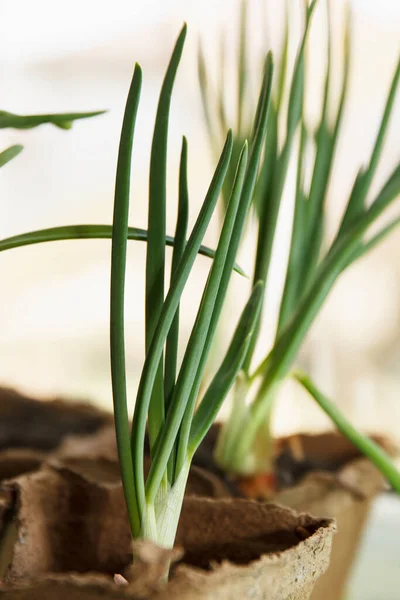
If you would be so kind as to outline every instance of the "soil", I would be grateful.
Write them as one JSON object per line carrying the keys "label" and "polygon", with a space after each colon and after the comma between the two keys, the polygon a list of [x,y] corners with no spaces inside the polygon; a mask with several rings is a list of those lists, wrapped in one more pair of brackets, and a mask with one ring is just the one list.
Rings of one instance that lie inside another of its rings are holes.
{"label": "soil", "polygon": [[[226,475],[216,464],[214,458],[214,449],[220,429],[220,424],[214,424],[205,438],[194,457],[193,464],[213,474],[223,481],[233,497],[249,497],[263,499],[270,497],[282,490],[292,487],[300,482],[311,472],[337,473],[340,469],[350,462],[362,456],[356,447],[341,434],[334,432],[319,434],[309,434],[294,435],[278,439],[275,445],[274,468],[274,474],[264,474],[250,478],[233,479]],[[373,436],[373,439],[388,451],[394,454],[394,449],[387,440],[379,436]]]}

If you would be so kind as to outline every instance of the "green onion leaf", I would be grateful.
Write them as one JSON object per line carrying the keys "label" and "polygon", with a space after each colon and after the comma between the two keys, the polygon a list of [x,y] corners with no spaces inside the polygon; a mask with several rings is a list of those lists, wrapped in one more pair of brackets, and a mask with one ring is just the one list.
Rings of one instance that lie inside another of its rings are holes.
{"label": "green onion leaf", "polygon": [[[149,349],[164,300],[165,247],[166,225],[166,190],[167,168],[167,149],[169,116],[172,92],[177,70],[181,59],[187,28],[184,24],[172,54],[162,86],[157,111],[151,152],[148,221],[148,235],[146,261],[146,310],[145,329],[146,353]],[[164,419],[164,397],[163,358],[161,355],[149,408],[149,418],[148,422],[150,447],[151,453]]]}
{"label": "green onion leaf", "polygon": [[194,415],[190,430],[188,448],[189,454],[193,455],[205,436],[215,419],[227,394],[235,381],[240,370],[247,352],[251,337],[252,331],[258,318],[263,296],[263,282],[258,282],[254,288],[250,297],[243,311],[227,352],[223,361],[207,390]]}
{"label": "green onion leaf", "polygon": [[98,111],[82,113],[49,114],[37,115],[19,115],[5,111],[0,111],[0,129],[6,128],[23,129],[28,129],[36,127],[43,124],[51,124],[63,129],[71,129],[73,121],[94,117],[105,113],[107,111]]}
{"label": "green onion leaf", "polygon": [[400,59],[399,61],[392,82],[385,107],[380,126],[368,166],[360,172],[355,182],[339,231],[337,239],[341,236],[340,235],[365,209],[365,204],[368,192],[378,165],[387,131],[400,79]]}
{"label": "green onion leaf", "polygon": [[[203,350],[196,376],[192,388],[189,406],[194,404],[200,385],[211,343],[218,324],[230,279],[230,271],[238,249],[253,196],[259,165],[260,158],[265,139],[271,96],[273,73],[272,55],[268,54],[264,74],[255,120],[253,142],[239,206],[234,228],[229,246],[227,258],[221,280],[217,297],[210,321],[209,331]],[[187,429],[184,436],[188,435]]]}
{"label": "green onion leaf", "polygon": [[16,157],[23,150],[23,146],[19,145],[13,145],[0,153],[0,168],[2,167]]}
{"label": "green onion leaf", "polygon": [[355,255],[359,247],[360,239],[369,227],[400,194],[400,165],[398,165],[383,187],[370,207],[357,221],[342,234],[340,240],[334,244],[330,251],[320,264],[312,285],[299,304],[297,311],[288,325],[279,336],[270,354],[263,362],[265,369],[259,367],[256,372],[260,375],[264,370],[264,379],[259,392],[257,404],[262,404],[265,392],[274,382],[285,376],[293,361],[308,330],[339,275],[350,263],[351,257]]}
{"label": "green onion leaf", "polygon": [[354,427],[350,424],[342,413],[335,404],[319,391],[307,376],[302,373],[296,372],[293,376],[310,394],[335,425],[340,432],[374,464],[385,477],[397,493],[400,493],[400,473],[385,450],[366,436],[362,434]]}
{"label": "green onion leaf", "polygon": [[277,337],[286,325],[297,305],[301,294],[302,272],[304,253],[304,239],[307,233],[306,222],[306,199],[304,188],[305,157],[307,138],[307,130],[303,123],[301,134],[298,158],[295,202],[292,235],[286,277],[285,283],[280,306],[277,330]]}
{"label": "green onion leaf", "polygon": [[[0,240],[0,252],[3,251],[35,244],[58,241],[86,239],[111,239],[112,235],[112,225],[90,224],[83,224],[81,225],[73,225],[50,228],[20,234]],[[147,230],[133,227],[128,227],[128,240],[136,241],[147,242]],[[213,259],[215,255],[215,251],[205,246],[201,245],[199,249],[199,255]],[[236,263],[232,269],[242,276],[248,278],[243,269]],[[166,245],[172,247],[175,245],[175,237],[166,235]]]}
{"label": "green onion leaf", "polygon": [[397,217],[387,225],[382,228],[379,232],[374,235],[368,240],[364,242],[359,245],[354,253],[351,257],[348,263],[345,268],[363,256],[371,250],[376,246],[394,230],[400,223],[400,217]]}
{"label": "green onion leaf", "polygon": [[225,145],[205,199],[178,266],[173,283],[168,292],[144,363],[138,390],[132,427],[132,437],[131,441],[133,462],[140,510],[144,511],[145,501],[143,463],[144,455],[143,451],[144,445],[146,421],[150,400],[159,362],[161,358],[164,345],[174,317],[183,291],[203,238],[219,197],[232,153],[232,133],[229,131]]}
{"label": "green onion leaf", "polygon": [[[159,455],[169,456],[181,425],[177,450],[176,471],[177,476],[187,459],[187,443],[190,430],[190,426],[197,397],[199,381],[202,377],[204,366],[203,362],[205,349],[209,350],[215,331],[211,326],[211,319],[218,297],[221,280],[224,272],[241,196],[247,162],[248,151],[247,142],[243,148],[237,168],[237,174],[228,206],[215,256],[203,294],[195,322],[185,352],[163,434],[159,449]],[[148,480],[149,490],[151,490],[151,469]],[[156,467],[162,469],[161,461]],[[200,362],[203,368],[199,370]]]}
{"label": "green onion leaf", "polygon": [[111,270],[110,342],[112,386],[116,435],[121,475],[130,523],[133,536],[139,536],[141,528],[141,517],[138,508],[137,495],[133,473],[133,464],[131,454],[126,382],[125,358],[124,321],[124,300],[127,238],[129,206],[130,178],[133,139],[140,96],[142,76],[140,67],[136,65],[126,105],[120,141],[116,179],[112,239]]}
{"label": "green onion leaf", "polygon": [[[182,144],[179,178],[179,190],[178,213],[175,235],[176,242],[174,246],[171,269],[171,276],[170,285],[172,285],[174,276],[185,247],[188,221],[188,208],[189,202],[187,172],[187,141],[184,136]],[[165,408],[167,412],[170,405],[175,384],[176,378],[179,336],[179,304],[166,341],[164,386],[165,392]],[[169,470],[168,481],[172,482],[174,469],[175,460],[172,456],[168,466]]]}
{"label": "green onion leaf", "polygon": [[207,77],[207,72],[204,55],[202,49],[201,44],[199,44],[198,51],[198,76],[201,96],[202,106],[207,128],[212,146],[213,153],[216,149],[215,136],[215,126],[211,114],[210,107],[212,104],[212,94],[211,94],[209,81]]}
{"label": "green onion leaf", "polygon": [[[188,221],[188,209],[189,203],[187,173],[187,141],[184,136],[182,144],[179,178],[179,191],[178,214],[175,235],[175,242],[172,259],[170,285],[172,285],[177,268],[185,247]],[[177,363],[179,332],[179,304],[167,338],[166,346],[165,369],[165,404],[167,410],[168,408],[175,383]]]}
{"label": "green onion leaf", "polygon": [[[265,188],[264,195],[259,197],[259,226],[253,283],[261,279],[266,286],[271,259],[273,244],[281,201],[285,183],[295,133],[302,116],[303,106],[304,74],[304,55],[311,17],[315,8],[316,0],[314,0],[310,5],[307,11],[307,17],[305,29],[294,68],[289,98],[286,139],[280,155],[276,157],[275,163],[271,164],[276,152],[278,135],[277,130],[278,113],[276,117],[275,129],[272,129],[272,147],[271,154],[266,156],[267,160],[264,167],[268,174],[268,187]],[[259,333],[261,319],[261,315],[254,331],[252,340],[249,347],[249,352],[244,364],[244,371],[248,373]]]}

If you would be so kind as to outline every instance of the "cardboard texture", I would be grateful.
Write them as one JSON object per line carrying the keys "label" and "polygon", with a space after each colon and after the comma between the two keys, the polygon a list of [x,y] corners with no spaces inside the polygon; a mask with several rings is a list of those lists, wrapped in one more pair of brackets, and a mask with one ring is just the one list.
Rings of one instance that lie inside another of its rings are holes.
{"label": "cardboard texture", "polygon": [[[282,484],[283,490],[271,494],[271,488],[267,487],[269,494],[268,499],[301,512],[305,512],[321,517],[329,517],[336,520],[338,531],[334,538],[332,554],[329,568],[326,573],[317,583],[312,595],[312,600],[338,600],[343,597],[371,507],[372,501],[383,490],[384,482],[378,470],[341,434],[334,432],[317,434],[298,434],[276,440],[275,447],[276,469],[275,480]],[[208,464],[215,473],[218,468],[212,463],[213,449],[217,438],[218,425],[212,428],[204,446],[200,453],[198,462],[204,468]],[[372,436],[392,456],[398,455],[398,450],[388,439],[378,436]],[[243,495],[245,487],[242,481],[235,485],[228,481],[229,495]],[[246,490],[262,490],[257,482],[246,481]],[[208,491],[204,488],[203,492],[199,488],[196,493],[206,496]]]}
{"label": "cardboard texture", "polygon": [[[300,446],[299,451],[306,457],[336,465],[336,472],[318,471],[310,473],[298,484],[279,493],[274,497],[274,501],[299,511],[306,511],[314,515],[334,518],[337,523],[337,532],[333,544],[330,566],[326,573],[317,583],[311,596],[312,600],[338,600],[343,597],[349,577],[361,540],[364,528],[370,512],[372,501],[383,488],[383,478],[377,469],[366,459],[361,457],[346,439],[337,434],[329,433],[323,435],[311,436],[295,436]],[[390,451],[394,452],[384,441],[380,440]],[[289,437],[280,443],[290,443]]]}
{"label": "cardboard texture", "polygon": [[[278,493],[273,500],[299,511],[337,519],[339,532],[335,537],[330,569],[317,584],[311,600],[337,600],[344,590],[373,499],[382,488],[382,479],[377,470],[359,455],[358,451],[342,436],[333,432],[319,435],[297,435],[277,440],[276,455],[290,456],[289,470],[282,469],[281,478],[289,487]],[[67,405],[59,401],[47,403],[28,398],[10,390],[0,388],[0,449],[11,447],[0,452],[0,479],[8,479],[24,473],[34,474],[49,456],[58,457],[71,472],[68,478],[83,476],[90,480],[90,469],[100,470],[114,479],[117,487],[119,480],[115,435],[111,416],[85,405]],[[213,426],[206,440],[210,447],[201,447],[195,458],[199,466],[192,466],[186,494],[216,498],[230,497],[239,493],[233,481],[224,480],[210,459],[218,428]],[[64,491],[65,485],[54,470],[53,477]],[[378,439],[392,454],[395,450],[383,440]],[[40,487],[42,474],[32,480]],[[0,501],[0,515],[4,504],[4,497]],[[98,496],[104,499],[104,491],[98,491]],[[81,565],[85,565],[89,562],[86,556]],[[118,564],[114,557],[110,566]],[[83,461],[82,456],[86,457],[85,470]],[[94,539],[95,535],[91,533],[88,539]],[[296,468],[292,474],[293,462]],[[119,506],[124,510],[121,500]],[[108,516],[104,513],[105,523]],[[38,427],[37,432],[32,424]]]}
{"label": "cardboard texture", "polygon": [[[335,525],[328,519],[318,519],[270,504],[234,499],[217,500],[189,497],[185,499],[177,536],[177,546],[184,548],[184,558],[172,567],[170,581],[166,584],[162,577],[166,560],[177,560],[179,555],[150,545],[135,550],[136,561],[133,570],[126,570],[132,559],[132,549],[129,529],[117,464],[107,459],[56,458],[35,472],[21,475],[3,483],[0,489],[0,523],[1,541],[0,562],[3,580],[0,590],[3,600],[62,600],[131,598],[192,600],[244,598],[275,600],[307,600],[316,580],[327,568]],[[128,577],[129,585],[118,585],[112,578],[119,573]]]}

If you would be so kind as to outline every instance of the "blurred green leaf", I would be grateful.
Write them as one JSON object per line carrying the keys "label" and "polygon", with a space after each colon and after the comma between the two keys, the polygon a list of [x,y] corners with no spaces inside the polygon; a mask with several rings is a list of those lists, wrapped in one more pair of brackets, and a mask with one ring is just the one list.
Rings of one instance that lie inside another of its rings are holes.
{"label": "blurred green leaf", "polygon": [[308,376],[303,373],[295,372],[293,376],[309,393],[336,426],[339,431],[364,455],[375,465],[388,481],[396,492],[400,494],[400,473],[391,458],[385,450],[371,439],[361,433],[349,422],[335,404],[317,389]]}
{"label": "blurred green leaf", "polygon": [[121,476],[131,529],[133,536],[139,536],[141,531],[141,512],[139,507],[138,490],[134,476],[134,467],[131,454],[126,379],[124,324],[124,309],[125,281],[129,202],[132,147],[141,90],[142,76],[140,67],[136,65],[126,104],[120,140],[116,178],[112,235],[111,269],[110,326],[110,345],[111,367],[114,414],[117,444]]}
{"label": "blurred green leaf", "polygon": [[23,146],[19,145],[13,145],[0,153],[0,168],[15,158],[23,150]]}
{"label": "blurred green leaf", "polygon": [[107,111],[100,111],[77,113],[54,114],[32,115],[19,115],[5,111],[0,111],[0,128],[28,129],[36,127],[43,124],[51,124],[63,129],[71,129],[73,121],[94,117],[105,113]]}

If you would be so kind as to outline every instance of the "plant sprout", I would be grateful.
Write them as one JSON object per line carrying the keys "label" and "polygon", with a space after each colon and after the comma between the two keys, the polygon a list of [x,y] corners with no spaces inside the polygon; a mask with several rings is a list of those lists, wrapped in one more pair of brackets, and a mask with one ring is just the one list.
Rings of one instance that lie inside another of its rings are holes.
{"label": "plant sprout", "polygon": [[[0,239],[0,252],[26,246],[49,242],[73,240],[86,239],[111,239],[112,235],[112,226],[101,224],[80,224],[76,225],[68,225],[32,231],[6,238]],[[134,227],[128,227],[127,240],[147,242],[147,230]],[[204,245],[200,245],[199,250],[200,255],[210,258],[214,258],[215,254],[214,250]],[[243,276],[248,277],[239,264],[235,263],[233,267],[234,271]],[[173,247],[175,243],[174,237],[166,235],[165,240],[166,246]]]}
{"label": "plant sprout", "polygon": [[[291,156],[297,147],[297,174],[290,250],[275,337],[272,348],[258,366],[253,367],[253,353],[260,336],[261,313],[258,319],[244,364],[236,383],[231,414],[221,431],[216,449],[216,461],[226,472],[241,476],[250,476],[272,470],[272,439],[270,425],[274,402],[279,387],[290,371],[307,334],[328,295],[341,273],[385,238],[400,222],[399,216],[371,235],[371,227],[400,194],[400,163],[395,168],[374,198],[370,198],[371,185],[379,162],[400,78],[400,62],[396,68],[373,149],[368,164],[361,168],[353,184],[341,222],[332,241],[327,239],[325,209],[338,140],[341,130],[348,88],[350,51],[350,24],[347,20],[345,36],[345,54],[341,94],[331,123],[332,94],[331,71],[331,30],[328,4],[328,42],[326,71],[319,126],[311,133],[304,117],[304,103],[307,90],[305,78],[305,50],[316,0],[306,7],[304,33],[300,43],[290,82],[287,107],[283,101],[288,65],[289,20],[286,9],[286,30],[269,115],[265,147],[253,200],[253,215],[258,225],[257,248],[254,263],[253,281],[267,282],[278,217]],[[208,78],[204,56],[199,52],[199,75],[204,110],[213,148],[217,144],[218,130],[229,121],[224,110],[224,90],[220,88],[216,98]],[[236,138],[239,142],[247,135],[244,116],[248,107],[246,80],[247,51],[246,30],[246,4],[244,0],[241,15],[238,67],[238,95]],[[310,147],[314,149],[310,183],[305,180]],[[320,402],[321,407],[329,414],[326,403]],[[315,395],[316,401],[321,400],[321,395]]]}
{"label": "plant sprout", "polygon": [[23,150],[23,146],[19,145],[13,145],[0,153],[0,168],[12,160]]}
{"label": "plant sprout", "polygon": [[[244,143],[239,159],[218,243],[193,327],[178,370],[179,309],[181,297],[220,194],[230,163],[232,151],[232,136],[229,132],[206,196],[190,235],[186,234],[189,206],[187,171],[187,141],[183,139],[180,164],[178,210],[169,287],[164,291],[165,269],[165,236],[167,142],[171,96],[186,34],[185,25],[178,38],[162,85],[157,111],[151,152],[145,293],[146,305],[145,327],[146,353],[137,393],[131,430],[129,425],[125,365],[124,314],[124,296],[132,147],[139,102],[142,76],[140,67],[136,65],[127,100],[120,141],[116,180],[112,237],[110,342],[112,383],[116,434],[123,486],[133,538],[149,539],[164,547],[172,547],[174,540],[192,457],[214,420],[244,361],[261,305],[262,284],[257,282],[241,315],[227,351],[212,381],[198,403],[198,396],[206,361],[214,338],[247,214],[250,207],[266,132],[272,76],[272,57],[267,58],[250,148]],[[151,465],[146,477],[144,467],[144,450],[146,426],[149,434]]]}
{"label": "plant sprout", "polygon": [[[30,129],[45,124],[52,124],[62,129],[71,129],[74,121],[89,118],[103,114],[106,111],[100,111],[80,113],[51,114],[35,115],[19,115],[5,111],[0,111],[0,129],[8,128],[19,129]],[[8,148],[0,153],[0,168],[17,156],[23,150],[23,146],[17,144]]]}
{"label": "plant sprout", "polygon": [[59,128],[67,130],[71,129],[74,121],[94,117],[105,113],[105,110],[100,111],[77,113],[51,114],[29,115],[19,115],[5,111],[0,111],[0,129],[8,128],[19,129],[30,129],[45,124],[51,124]]}
{"label": "plant sprout", "polygon": [[340,432],[352,442],[377,467],[396,491],[400,494],[400,473],[396,468],[387,452],[372,440],[362,434],[347,421],[341,412],[334,403],[318,390],[307,375],[299,371],[293,373],[294,379],[305,388],[330,418]]}

